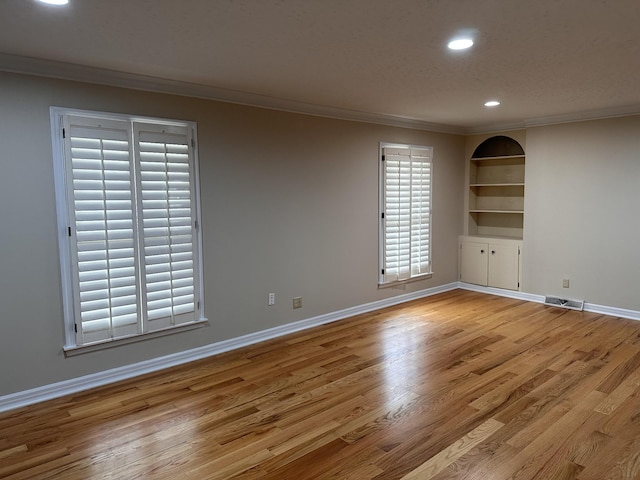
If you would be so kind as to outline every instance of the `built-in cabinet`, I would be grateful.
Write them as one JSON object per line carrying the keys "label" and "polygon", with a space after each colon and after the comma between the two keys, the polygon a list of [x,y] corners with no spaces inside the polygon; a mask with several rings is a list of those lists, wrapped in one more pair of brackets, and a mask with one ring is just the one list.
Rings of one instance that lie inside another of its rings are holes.
{"label": "built-in cabinet", "polygon": [[495,136],[484,141],[475,149],[469,161],[468,174],[467,235],[460,237],[460,277],[461,281],[480,285],[519,291],[520,285],[522,244],[524,220],[525,169],[525,152],[517,140],[504,136]]}
{"label": "built-in cabinet", "polygon": [[521,256],[522,242],[517,240],[478,237],[474,236],[460,236],[460,280],[463,282],[492,287],[513,290],[519,290],[520,286],[521,266]]}

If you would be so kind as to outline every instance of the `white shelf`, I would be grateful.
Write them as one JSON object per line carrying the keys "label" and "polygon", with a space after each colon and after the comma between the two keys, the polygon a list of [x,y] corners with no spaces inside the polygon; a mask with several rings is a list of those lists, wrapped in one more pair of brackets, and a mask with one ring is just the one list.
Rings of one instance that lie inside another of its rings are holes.
{"label": "white shelf", "polygon": [[473,157],[472,156],[471,161],[478,161],[495,160],[499,160],[518,159],[522,159],[524,162],[525,156],[526,155],[510,155],[508,156],[503,156],[481,157]]}
{"label": "white shelf", "polygon": [[486,235],[478,234],[473,235],[461,236],[461,238],[465,238],[469,241],[479,240],[477,241],[496,240],[518,241],[523,240],[521,236],[497,235],[492,235],[488,234]]}
{"label": "white shelf", "polygon": [[479,210],[469,210],[469,213],[489,213],[508,214],[524,214],[524,210],[501,210],[485,209],[481,209]]}
{"label": "white shelf", "polygon": [[525,183],[475,183],[468,186],[473,187],[500,187],[519,186],[523,186],[524,188]]}

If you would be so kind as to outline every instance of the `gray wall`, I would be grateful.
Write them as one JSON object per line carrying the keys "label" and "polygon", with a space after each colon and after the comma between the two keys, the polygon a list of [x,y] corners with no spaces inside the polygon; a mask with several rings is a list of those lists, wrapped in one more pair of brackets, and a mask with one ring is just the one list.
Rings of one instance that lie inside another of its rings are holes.
{"label": "gray wall", "polygon": [[[524,290],[531,293],[560,295],[564,297],[582,299],[591,303],[640,311],[640,186],[640,116],[628,117],[531,128],[527,130],[526,151],[524,262]],[[570,289],[562,288],[562,278],[567,274],[570,278]]]}
{"label": "gray wall", "polygon": [[[460,136],[322,118],[176,96],[165,95],[49,79],[0,73],[0,222],[0,306],[0,396],[200,346],[400,294],[454,282],[457,278],[457,235],[463,232],[461,219],[464,177],[464,138]],[[206,311],[210,327],[65,359],[61,348],[64,342],[52,166],[49,106],[58,106],[190,120],[198,122]],[[393,289],[377,289],[378,229],[378,143],[382,141],[434,146],[433,278]],[[304,308],[293,311],[291,305],[292,296],[302,295]],[[276,292],[276,306],[265,306],[268,292]]]}
{"label": "gray wall", "polygon": [[[457,278],[457,236],[463,232],[466,158],[487,135],[467,137],[315,117],[182,97],[33,77],[0,73],[0,291],[0,396],[181,351],[400,294],[454,282]],[[206,310],[210,327],[65,359],[52,167],[49,110],[51,105],[190,120],[198,122]],[[560,295],[602,305],[640,310],[640,214],[640,116],[532,128],[512,133],[527,152],[526,175],[523,292]],[[434,278],[391,289],[377,289],[378,142],[382,141],[434,146]],[[299,310],[291,309],[291,297],[301,295],[305,306]],[[276,292],[276,306],[265,306],[268,292]],[[572,286],[563,290],[562,277],[568,275]]]}

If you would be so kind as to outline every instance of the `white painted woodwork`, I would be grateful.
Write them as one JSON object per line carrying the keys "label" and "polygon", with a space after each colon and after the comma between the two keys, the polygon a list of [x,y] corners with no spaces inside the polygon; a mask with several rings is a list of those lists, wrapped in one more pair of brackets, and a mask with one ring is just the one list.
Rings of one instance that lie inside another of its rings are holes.
{"label": "white painted woodwork", "polygon": [[510,242],[510,244],[502,244],[490,243],[488,246],[488,261],[489,265],[488,270],[488,286],[512,290],[518,290],[519,286],[518,276],[519,272],[519,253],[518,255],[519,246],[517,242]]}
{"label": "white painted woodwork", "polygon": [[461,263],[460,278],[463,282],[487,286],[488,274],[488,244],[484,243],[470,242],[461,242]]}
{"label": "white painted woodwork", "polygon": [[518,240],[468,236],[460,236],[460,278],[462,282],[510,290],[519,290],[520,286],[522,242]]}

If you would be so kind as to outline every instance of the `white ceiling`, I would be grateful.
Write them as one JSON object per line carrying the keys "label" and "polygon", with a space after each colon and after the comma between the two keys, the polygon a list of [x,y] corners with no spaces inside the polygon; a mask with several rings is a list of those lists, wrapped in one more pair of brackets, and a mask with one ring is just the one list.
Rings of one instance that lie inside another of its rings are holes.
{"label": "white ceiling", "polygon": [[[182,93],[298,111],[409,124],[465,132],[516,127],[549,122],[640,112],[640,0],[70,0],[68,7],[50,7],[32,0],[0,0],[0,70],[19,71]],[[474,32],[476,45],[467,52],[453,52],[445,48],[448,40],[462,29]],[[482,103],[497,97],[503,105],[489,110]]]}

